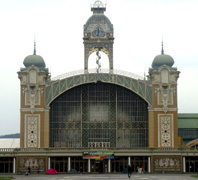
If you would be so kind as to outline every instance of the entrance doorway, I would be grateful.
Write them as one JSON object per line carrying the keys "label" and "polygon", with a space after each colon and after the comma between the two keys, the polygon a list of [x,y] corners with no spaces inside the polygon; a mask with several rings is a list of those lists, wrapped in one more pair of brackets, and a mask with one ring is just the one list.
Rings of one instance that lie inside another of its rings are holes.
{"label": "entrance doorway", "polygon": [[108,160],[104,159],[105,160],[91,160],[91,172],[94,173],[108,173]]}
{"label": "entrance doorway", "polygon": [[138,156],[136,157],[131,157],[131,164],[132,170],[133,172],[137,172],[138,170],[138,168],[142,168],[143,165],[145,171],[148,172],[148,157]]}
{"label": "entrance doorway", "polygon": [[52,157],[51,156],[50,167],[54,169],[59,173],[63,173],[67,172],[68,166],[68,157]]}
{"label": "entrance doorway", "polygon": [[111,162],[111,172],[116,173],[120,173],[124,172],[128,165],[128,157],[120,157],[118,156],[116,157],[117,156],[113,157],[116,159],[112,159]]}
{"label": "entrance doorway", "polygon": [[87,172],[88,172],[88,161],[86,159],[82,159],[82,157],[71,157],[71,169],[74,169],[78,171],[76,172],[82,172],[80,173]]}

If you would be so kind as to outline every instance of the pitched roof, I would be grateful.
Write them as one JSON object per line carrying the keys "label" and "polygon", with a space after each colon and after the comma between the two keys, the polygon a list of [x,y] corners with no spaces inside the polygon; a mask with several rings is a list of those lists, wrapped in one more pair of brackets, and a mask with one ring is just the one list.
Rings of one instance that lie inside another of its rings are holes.
{"label": "pitched roof", "polygon": [[198,128],[198,114],[196,113],[178,113],[178,128],[183,128],[185,129],[190,128],[194,128],[192,129]]}

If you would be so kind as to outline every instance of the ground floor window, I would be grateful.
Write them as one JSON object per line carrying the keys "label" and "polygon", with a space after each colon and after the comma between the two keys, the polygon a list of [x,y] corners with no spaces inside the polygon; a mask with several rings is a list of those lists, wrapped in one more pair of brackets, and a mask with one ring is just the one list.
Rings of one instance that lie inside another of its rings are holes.
{"label": "ground floor window", "polygon": [[3,157],[1,158],[0,159],[0,173],[12,173],[13,171],[13,158]]}
{"label": "ground floor window", "polygon": [[194,156],[195,157],[191,156],[193,157],[186,157],[186,172],[198,172],[198,157]]}

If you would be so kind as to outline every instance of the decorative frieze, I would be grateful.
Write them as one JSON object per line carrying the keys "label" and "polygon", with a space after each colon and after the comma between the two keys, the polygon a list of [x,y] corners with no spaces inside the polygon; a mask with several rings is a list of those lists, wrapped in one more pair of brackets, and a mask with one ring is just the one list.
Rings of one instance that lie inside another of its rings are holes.
{"label": "decorative frieze", "polygon": [[42,172],[43,170],[45,173],[46,169],[45,171],[45,166],[46,162],[45,161],[45,157],[19,157],[19,161],[18,161],[19,163],[18,168],[19,166],[19,171],[27,170],[29,166],[31,169],[31,171],[37,171],[38,168],[40,168]]}
{"label": "decorative frieze", "polygon": [[154,172],[159,171],[173,171],[171,172],[180,171],[181,169],[181,158],[178,156],[164,156],[166,157],[160,156],[161,157],[157,156],[155,157],[154,158]]}

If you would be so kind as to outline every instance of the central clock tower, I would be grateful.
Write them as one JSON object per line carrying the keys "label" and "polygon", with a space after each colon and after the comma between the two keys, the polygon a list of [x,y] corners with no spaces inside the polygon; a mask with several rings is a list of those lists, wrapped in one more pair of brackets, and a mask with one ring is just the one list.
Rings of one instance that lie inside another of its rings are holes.
{"label": "central clock tower", "polygon": [[83,36],[84,44],[84,69],[85,73],[88,73],[88,61],[89,57],[92,53],[97,51],[99,50],[103,52],[108,56],[109,60],[109,72],[112,72],[113,68],[113,48],[114,38],[113,25],[110,21],[104,14],[105,10],[106,12],[106,6],[100,1],[98,0],[92,5],[91,10],[94,14],[89,18],[84,26],[84,38]]}

